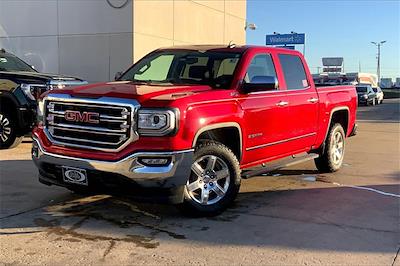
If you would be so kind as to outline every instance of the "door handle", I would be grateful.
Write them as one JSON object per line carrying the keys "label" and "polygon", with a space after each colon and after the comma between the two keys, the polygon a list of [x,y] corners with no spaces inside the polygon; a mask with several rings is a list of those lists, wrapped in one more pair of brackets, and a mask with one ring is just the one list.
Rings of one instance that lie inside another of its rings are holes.
{"label": "door handle", "polygon": [[275,105],[280,106],[282,106],[280,107],[288,105],[288,102],[284,101],[281,101],[279,102]]}
{"label": "door handle", "polygon": [[307,101],[311,103],[315,103],[318,102],[318,98],[311,98],[307,100]]}

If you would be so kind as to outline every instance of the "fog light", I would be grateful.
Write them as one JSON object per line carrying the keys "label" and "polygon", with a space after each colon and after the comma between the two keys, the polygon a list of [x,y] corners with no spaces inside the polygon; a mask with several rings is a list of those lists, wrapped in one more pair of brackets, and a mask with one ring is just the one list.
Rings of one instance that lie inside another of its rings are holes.
{"label": "fog light", "polygon": [[148,166],[164,166],[168,164],[169,164],[170,160],[169,158],[140,158],[139,161],[142,164]]}

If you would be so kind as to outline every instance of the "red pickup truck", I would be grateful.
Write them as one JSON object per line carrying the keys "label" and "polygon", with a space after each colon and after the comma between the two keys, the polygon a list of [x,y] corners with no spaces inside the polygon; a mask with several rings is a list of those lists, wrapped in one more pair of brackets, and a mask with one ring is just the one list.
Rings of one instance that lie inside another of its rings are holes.
{"label": "red pickup truck", "polygon": [[214,215],[224,210],[237,196],[242,178],[246,178],[290,164],[314,158],[317,169],[324,172],[335,172],[341,167],[345,150],[345,139],[356,132],[357,95],[354,86],[315,87],[305,60],[299,52],[283,49],[255,46],[205,46],[201,45],[158,49],[150,53],[118,77],[117,81],[62,89],[43,94],[38,109],[38,124],[33,131],[32,157],[39,170],[39,179],[43,184],[64,186],[74,191],[94,190],[109,193],[121,193],[141,199],[156,201],[165,200],[177,204],[185,211],[199,215]]}

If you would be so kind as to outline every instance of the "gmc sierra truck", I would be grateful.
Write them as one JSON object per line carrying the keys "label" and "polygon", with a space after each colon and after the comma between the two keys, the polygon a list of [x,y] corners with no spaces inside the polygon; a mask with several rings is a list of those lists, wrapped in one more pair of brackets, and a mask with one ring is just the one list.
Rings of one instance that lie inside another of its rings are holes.
{"label": "gmc sierra truck", "polygon": [[38,107],[39,121],[33,132],[32,157],[39,170],[39,181],[47,185],[63,186],[77,192],[98,191],[128,195],[141,199],[154,201],[167,200],[178,205],[184,211],[197,215],[215,215],[227,208],[237,196],[242,179],[298,162],[314,159],[317,169],[324,172],[335,172],[341,167],[345,151],[345,140],[356,133],[357,94],[354,86],[315,87],[307,65],[301,53],[285,49],[253,46],[183,46],[159,49],[150,53],[122,74],[116,81],[51,91],[43,95]]}
{"label": "gmc sierra truck", "polygon": [[16,56],[7,52],[3,49],[0,49],[0,149],[7,149],[16,147],[22,140],[23,136],[31,133],[33,127],[36,123],[37,98],[44,92],[51,89],[58,89],[68,86],[88,84],[87,82],[78,78],[53,74],[44,73],[40,73],[31,66]]}

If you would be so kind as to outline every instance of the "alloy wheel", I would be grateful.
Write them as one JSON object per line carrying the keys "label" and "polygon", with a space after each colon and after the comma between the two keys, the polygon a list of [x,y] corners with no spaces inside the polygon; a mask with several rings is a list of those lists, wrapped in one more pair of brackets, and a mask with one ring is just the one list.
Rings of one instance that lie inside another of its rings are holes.
{"label": "alloy wheel", "polygon": [[186,185],[186,191],[190,198],[201,205],[211,205],[217,203],[224,197],[228,190],[230,182],[230,172],[228,167],[222,158],[214,155],[205,155],[195,161],[191,167],[192,173]]}
{"label": "alloy wheel", "polygon": [[11,133],[11,129],[10,122],[8,118],[2,114],[0,114],[0,139],[4,144],[10,137]]}
{"label": "alloy wheel", "polygon": [[340,164],[343,158],[344,152],[344,139],[342,134],[340,133],[342,132],[335,132],[334,136],[333,136],[331,152],[331,156],[333,163],[337,165]]}

